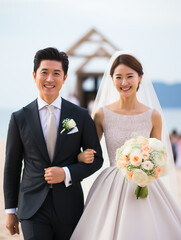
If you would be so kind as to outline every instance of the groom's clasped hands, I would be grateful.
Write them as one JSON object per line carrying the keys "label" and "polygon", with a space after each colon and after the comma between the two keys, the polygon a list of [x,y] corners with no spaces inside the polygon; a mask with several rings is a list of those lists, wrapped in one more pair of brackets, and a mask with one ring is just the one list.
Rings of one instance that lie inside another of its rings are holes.
{"label": "groom's clasped hands", "polygon": [[48,184],[54,184],[63,182],[65,179],[65,172],[63,168],[59,167],[58,167],[54,166],[56,167],[51,167],[43,169],[45,170],[45,172],[44,177]]}

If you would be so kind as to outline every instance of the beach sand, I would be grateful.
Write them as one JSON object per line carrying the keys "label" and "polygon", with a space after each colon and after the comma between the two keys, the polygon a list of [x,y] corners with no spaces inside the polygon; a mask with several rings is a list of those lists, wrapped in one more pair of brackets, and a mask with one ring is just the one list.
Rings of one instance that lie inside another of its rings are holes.
{"label": "beach sand", "polygon": [[[5,141],[0,141],[0,177],[1,175],[0,182],[0,240],[13,240],[17,239],[19,240],[23,240],[22,232],[20,232],[20,235],[15,235],[11,236],[5,226],[6,222],[6,214],[4,210],[4,206],[3,189],[3,171],[4,167],[5,149]],[[178,183],[180,183],[181,185],[181,170],[177,170]],[[181,189],[179,186],[179,203],[181,207]]]}

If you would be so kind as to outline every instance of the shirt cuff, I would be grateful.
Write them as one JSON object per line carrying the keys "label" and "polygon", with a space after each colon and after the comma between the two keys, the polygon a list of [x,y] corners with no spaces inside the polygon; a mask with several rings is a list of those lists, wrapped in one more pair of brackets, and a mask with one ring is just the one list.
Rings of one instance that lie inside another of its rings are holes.
{"label": "shirt cuff", "polygon": [[5,212],[8,214],[16,214],[16,208],[12,208],[8,209],[5,209]]}
{"label": "shirt cuff", "polygon": [[72,181],[70,172],[68,168],[69,167],[63,167],[63,168],[65,172],[65,176],[66,174],[64,182],[66,187],[70,187],[68,186],[72,185]]}

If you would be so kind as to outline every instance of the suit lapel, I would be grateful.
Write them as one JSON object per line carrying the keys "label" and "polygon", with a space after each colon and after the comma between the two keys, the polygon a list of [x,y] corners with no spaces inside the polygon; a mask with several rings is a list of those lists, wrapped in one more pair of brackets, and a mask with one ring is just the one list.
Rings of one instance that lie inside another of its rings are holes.
{"label": "suit lapel", "polygon": [[31,104],[24,108],[25,113],[26,117],[26,119],[30,127],[34,140],[42,153],[45,159],[49,162],[50,162],[49,156],[48,153],[46,144],[43,133],[40,120],[38,109],[37,100],[31,103]]}

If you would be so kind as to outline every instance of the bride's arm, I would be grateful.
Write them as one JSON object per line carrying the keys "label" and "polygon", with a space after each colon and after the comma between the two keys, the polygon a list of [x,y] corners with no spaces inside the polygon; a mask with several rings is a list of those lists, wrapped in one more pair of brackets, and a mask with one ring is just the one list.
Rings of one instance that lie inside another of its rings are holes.
{"label": "bride's arm", "polygon": [[[103,122],[104,118],[103,109],[101,108],[95,113],[94,118],[94,120],[96,127],[97,132],[99,140],[100,141],[102,137],[103,133]],[[81,152],[78,156],[78,160],[79,162],[83,162],[87,164],[91,164],[94,160],[94,153],[97,153],[92,149],[86,149],[85,151]]]}
{"label": "bride's arm", "polygon": [[99,109],[97,109],[99,110],[95,113],[94,118],[93,117],[95,123],[98,136],[100,142],[103,134],[103,126],[104,116],[103,109],[101,108]]}
{"label": "bride's arm", "polygon": [[153,110],[152,117],[152,130],[150,136],[152,138],[156,138],[160,140],[161,140],[162,128],[162,121],[161,116],[157,110]]}

